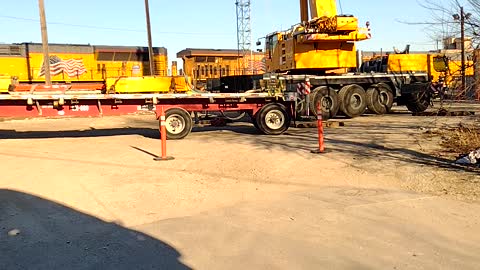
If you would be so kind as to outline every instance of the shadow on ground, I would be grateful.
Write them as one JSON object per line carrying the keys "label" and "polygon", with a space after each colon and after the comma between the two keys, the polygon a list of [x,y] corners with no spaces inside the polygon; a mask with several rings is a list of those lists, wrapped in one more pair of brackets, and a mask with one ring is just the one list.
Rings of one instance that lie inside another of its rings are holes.
{"label": "shadow on ground", "polygon": [[157,139],[159,138],[159,129],[143,128],[121,128],[99,129],[91,128],[87,130],[78,130],[56,131],[28,131],[4,130],[0,130],[0,139],[37,139],[60,138],[75,138],[98,137],[120,136],[125,135],[140,135],[148,138]]}
{"label": "shadow on ground", "polygon": [[[370,126],[350,126],[338,129],[326,129],[327,135],[325,141],[328,149],[333,152],[344,154],[356,159],[369,158],[381,160],[399,161],[458,171],[480,172],[480,168],[468,166],[456,165],[454,161],[403,147],[405,145],[409,145],[411,138],[409,134],[413,128],[411,124],[399,123],[387,123]],[[188,139],[207,141],[233,141],[237,143],[246,143],[254,145],[260,149],[277,149],[307,153],[316,148],[318,144],[316,129],[298,129],[292,128],[285,134],[278,136],[269,136],[261,134],[250,123],[235,123],[237,124],[218,127],[212,126],[195,127]],[[158,129],[152,128],[130,128],[95,129],[62,131],[40,131],[18,132],[14,130],[0,130],[0,139],[28,139],[61,138],[105,137],[109,136],[138,135],[153,139],[158,139],[160,135]],[[386,147],[386,143],[392,145],[389,136],[403,134],[403,139],[395,138],[395,142],[402,147]],[[222,136],[214,136],[211,132],[223,132]],[[246,135],[240,138],[238,134]]]}
{"label": "shadow on ground", "polygon": [[128,229],[114,223],[109,223],[49,200],[28,194],[12,190],[0,189],[0,261],[3,269],[148,269],[178,269],[183,270],[192,269],[179,261],[181,254],[168,244],[140,232]]}
{"label": "shadow on ground", "polygon": [[[473,166],[467,166],[455,164],[453,160],[439,157],[412,149],[412,125],[394,124],[378,125],[366,127],[351,127],[336,129],[327,129],[325,141],[326,147],[331,153],[343,154],[361,162],[361,160],[370,160],[402,162],[411,163],[456,171],[471,172],[480,173],[480,168]],[[286,133],[280,136],[268,136],[264,135],[248,136],[242,140],[238,140],[238,136],[233,133],[213,137],[206,134],[197,134],[197,139],[210,141],[215,140],[223,140],[249,143],[260,149],[278,149],[292,152],[308,153],[312,150],[318,148],[318,137],[316,129],[296,129],[292,128]],[[250,127],[246,126],[235,127],[235,132],[250,135],[256,135],[245,132]],[[399,134],[404,135],[403,138],[395,138],[395,143],[391,143],[390,136]],[[399,145],[399,147],[393,147],[390,145]]]}
{"label": "shadow on ground", "polygon": [[[160,135],[159,130],[155,128],[138,128],[126,127],[124,128],[113,128],[101,129],[91,128],[84,130],[47,131],[27,131],[5,130],[0,129],[0,139],[37,139],[60,138],[76,138],[99,137],[119,136],[128,135],[138,135],[152,139],[159,139]],[[230,131],[234,133],[253,135],[261,135],[261,133],[251,125],[245,124],[246,125],[228,126],[197,126],[192,129],[192,133],[197,133],[217,131]]]}

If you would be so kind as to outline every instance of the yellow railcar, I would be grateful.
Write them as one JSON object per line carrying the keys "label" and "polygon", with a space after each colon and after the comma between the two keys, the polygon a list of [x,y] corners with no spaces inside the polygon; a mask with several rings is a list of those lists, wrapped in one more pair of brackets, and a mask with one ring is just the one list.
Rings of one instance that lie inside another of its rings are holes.
{"label": "yellow railcar", "polygon": [[[81,45],[59,44],[51,44],[49,47],[50,69],[53,82],[103,82],[108,78],[113,78],[122,76],[137,77],[150,75],[148,48],[143,47],[123,46],[101,46]],[[0,44],[0,75],[16,77],[20,83],[29,83],[44,82],[45,78],[45,72],[43,66],[43,53],[41,44],[33,43],[23,43],[19,44]],[[154,75],[161,76],[166,76],[168,67],[167,50],[162,47],[154,48],[154,64],[155,68]]]}
{"label": "yellow railcar", "polygon": [[[392,54],[386,56],[376,57],[366,62],[367,64],[363,71],[369,72],[371,71],[392,73],[397,74],[404,73],[408,73],[412,74],[417,73],[426,73],[429,75],[431,82],[437,82],[442,81],[449,87],[453,86],[461,75],[461,61],[458,60],[458,55],[448,55],[444,53],[433,53]],[[465,76],[474,76],[473,60],[467,60],[466,65]]]}

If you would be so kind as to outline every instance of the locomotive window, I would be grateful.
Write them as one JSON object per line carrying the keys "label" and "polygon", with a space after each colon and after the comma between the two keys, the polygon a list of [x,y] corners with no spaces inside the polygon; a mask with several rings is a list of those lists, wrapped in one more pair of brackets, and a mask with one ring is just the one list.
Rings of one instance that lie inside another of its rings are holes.
{"label": "locomotive window", "polygon": [[97,60],[100,61],[113,61],[114,55],[114,53],[112,52],[100,52],[99,51]]}
{"label": "locomotive window", "polygon": [[19,55],[21,54],[20,49],[20,47],[18,46],[10,46],[10,54],[13,55]]}
{"label": "locomotive window", "polygon": [[131,53],[129,52],[116,52],[115,55],[114,61],[129,61],[130,59],[130,57]]}
{"label": "locomotive window", "polygon": [[134,56],[133,54],[130,60],[132,61],[145,62],[149,61],[149,54],[147,53],[137,52]]}
{"label": "locomotive window", "polygon": [[215,61],[215,57],[207,57],[207,62],[212,63],[216,62]]}
{"label": "locomotive window", "polygon": [[5,46],[0,47],[0,55],[21,55],[21,51],[19,46]]}
{"label": "locomotive window", "polygon": [[195,62],[206,62],[207,58],[202,56],[200,56],[202,57],[199,56],[195,57]]}
{"label": "locomotive window", "polygon": [[222,60],[230,61],[237,60],[238,57],[236,56],[226,56],[222,58],[224,59]]}

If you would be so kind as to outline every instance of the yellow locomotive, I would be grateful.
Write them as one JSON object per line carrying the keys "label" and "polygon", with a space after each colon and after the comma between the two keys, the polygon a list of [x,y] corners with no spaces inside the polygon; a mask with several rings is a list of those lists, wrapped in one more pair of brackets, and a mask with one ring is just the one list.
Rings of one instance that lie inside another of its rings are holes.
{"label": "yellow locomotive", "polygon": [[[50,44],[49,47],[52,81],[57,82],[100,82],[105,80],[106,78],[124,76],[134,77],[150,75],[149,64],[148,48],[143,47],[123,46],[102,46],[82,45],[60,44]],[[21,43],[19,44],[0,44],[0,75],[16,76],[20,82],[43,82],[44,78],[42,45],[35,43]],[[154,49],[154,63],[155,69],[154,74],[160,76],[166,76],[168,67],[167,50],[161,46]]]}
{"label": "yellow locomotive", "polygon": [[[141,77],[150,75],[148,47],[122,46],[100,46],[65,44],[49,44],[50,71],[53,83],[96,83],[102,86],[109,78],[130,77]],[[17,44],[0,44],[0,76],[14,78],[20,84],[45,83],[45,71],[43,67],[43,56],[42,45],[37,43],[21,43]],[[166,48],[160,47],[154,47],[154,75],[160,77],[167,76],[168,65],[167,52]]]}

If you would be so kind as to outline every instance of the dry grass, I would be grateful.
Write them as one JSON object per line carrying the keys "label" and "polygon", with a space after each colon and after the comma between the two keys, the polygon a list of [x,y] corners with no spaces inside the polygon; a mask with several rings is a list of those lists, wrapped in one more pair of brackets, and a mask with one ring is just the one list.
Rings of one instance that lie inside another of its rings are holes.
{"label": "dry grass", "polygon": [[466,154],[472,151],[480,148],[480,126],[472,124],[466,125],[461,123],[458,127],[442,131],[440,134],[442,138],[441,144],[448,152],[460,155],[462,154]]}

